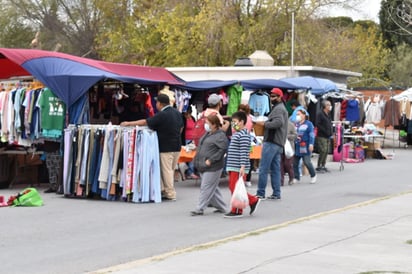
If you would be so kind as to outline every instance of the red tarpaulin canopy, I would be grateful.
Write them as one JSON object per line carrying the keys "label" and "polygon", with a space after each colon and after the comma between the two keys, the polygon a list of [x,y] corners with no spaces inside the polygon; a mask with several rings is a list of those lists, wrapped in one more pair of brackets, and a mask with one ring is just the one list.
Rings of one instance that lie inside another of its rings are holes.
{"label": "red tarpaulin canopy", "polygon": [[165,69],[158,67],[151,67],[117,63],[113,63],[84,58],[58,52],[29,49],[16,49],[0,48],[0,79],[8,79],[12,77],[25,76],[33,76],[47,86],[69,106],[72,104],[93,85],[102,80],[109,79],[113,79],[125,82],[153,85],[159,84],[181,85],[185,83]]}

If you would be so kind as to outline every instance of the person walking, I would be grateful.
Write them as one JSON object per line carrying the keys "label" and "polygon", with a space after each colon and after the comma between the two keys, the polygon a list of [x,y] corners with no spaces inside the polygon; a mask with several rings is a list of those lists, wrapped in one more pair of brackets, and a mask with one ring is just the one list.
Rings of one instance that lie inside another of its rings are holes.
{"label": "person walking", "polygon": [[280,163],[284,145],[286,141],[287,133],[288,114],[282,99],[283,93],[281,89],[277,88],[273,88],[270,95],[270,99],[273,106],[266,122],[257,122],[255,123],[264,126],[264,138],[262,148],[262,155],[260,160],[257,195],[260,199],[265,199],[265,194],[267,183],[268,174],[270,171],[271,184],[273,193],[267,199],[281,199],[281,190],[280,186],[281,176]]}
{"label": "person walking", "polygon": [[308,114],[305,109],[301,109],[297,112],[296,119],[296,127],[297,137],[295,143],[295,153],[293,166],[294,168],[294,183],[300,182],[299,166],[299,162],[301,158],[304,164],[307,168],[310,174],[311,178],[310,183],[316,183],[317,177],[315,170],[311,161],[311,155],[313,151],[315,138],[314,133],[314,127],[312,123],[307,118]]}
{"label": "person walking", "polygon": [[[238,108],[238,111],[241,111],[245,113],[247,117],[247,121],[245,125],[245,128],[248,130],[249,134],[254,134],[253,131],[253,117],[250,113],[250,109],[249,105],[245,104],[240,104]],[[250,169],[246,176],[246,181],[245,183],[247,187],[251,187],[252,169],[253,171],[254,160],[252,159],[250,159]],[[252,140],[252,135],[250,135],[250,136]],[[233,134],[235,133],[234,131]]]}
{"label": "person walking", "polygon": [[224,156],[227,150],[228,142],[225,132],[221,128],[221,123],[219,117],[212,114],[206,117],[205,126],[206,133],[201,137],[194,160],[195,167],[200,173],[201,181],[200,192],[197,206],[195,210],[190,212],[192,216],[203,215],[205,209],[210,205],[216,208],[215,212],[222,213],[226,213],[227,207],[220,189],[219,184],[224,165]]}
{"label": "person walking", "polygon": [[135,121],[126,122],[122,122],[120,126],[147,126],[151,129],[157,132],[160,157],[160,172],[161,178],[162,200],[165,201],[176,201],[176,192],[174,186],[174,174],[181,148],[181,132],[183,128],[183,120],[180,113],[170,105],[170,100],[168,95],[164,94],[159,94],[156,99],[156,107],[158,112],[152,117]]}
{"label": "person walking", "polygon": [[[284,152],[281,157],[281,184],[283,187],[284,183],[285,173],[288,173],[289,180],[288,183],[289,185],[293,185],[294,175],[293,165],[293,161],[294,157],[288,158],[284,155],[286,154]],[[287,138],[290,143],[293,150],[294,152],[294,148],[295,140],[297,136],[295,125],[290,121],[288,121],[288,127]]]}
{"label": "person walking", "polygon": [[330,171],[326,168],[326,161],[329,149],[330,144],[330,140],[333,134],[332,127],[332,123],[330,115],[332,108],[331,102],[325,99],[322,103],[322,111],[318,113],[316,121],[317,123],[317,131],[316,142],[319,155],[317,165],[316,172],[326,172]]}
{"label": "person walking", "polygon": [[[236,132],[232,136],[227,155],[227,161],[226,168],[229,174],[229,188],[232,194],[233,194],[237,182],[240,177],[246,180],[246,175],[250,169],[250,152],[251,140],[249,132],[245,126],[247,122],[247,116],[245,112],[239,111],[232,114],[232,127]],[[248,193],[248,197],[250,209],[250,215],[252,215],[256,210],[260,202],[259,198]],[[226,218],[234,218],[243,216],[243,211],[244,210],[232,207],[231,211],[223,216]]]}

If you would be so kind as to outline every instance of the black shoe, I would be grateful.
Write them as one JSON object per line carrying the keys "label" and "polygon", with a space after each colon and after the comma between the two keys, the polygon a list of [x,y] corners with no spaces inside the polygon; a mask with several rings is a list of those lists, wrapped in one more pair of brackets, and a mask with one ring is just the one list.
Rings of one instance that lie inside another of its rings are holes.
{"label": "black shoe", "polygon": [[196,210],[194,211],[189,212],[191,213],[191,216],[200,216],[204,214],[203,211],[199,210],[200,211]]}
{"label": "black shoe", "polygon": [[254,204],[250,206],[250,215],[251,215],[255,212],[259,205],[261,200],[258,198],[258,200]]}
{"label": "black shoe", "polygon": [[162,201],[176,201],[176,198],[162,197]]}
{"label": "black shoe", "polygon": [[265,196],[257,195],[255,196],[261,200],[265,200],[266,199]]}
{"label": "black shoe", "polygon": [[51,188],[48,189],[43,192],[46,193],[53,193],[57,191]]}
{"label": "black shoe", "polygon": [[212,212],[214,213],[226,213],[226,211],[222,209],[217,209]]}
{"label": "black shoe", "polygon": [[325,167],[323,167],[321,168],[323,172],[331,172]]}
{"label": "black shoe", "polygon": [[282,198],[280,196],[272,195],[268,197],[267,198],[267,199],[274,200],[280,199],[279,200]]}
{"label": "black shoe", "polygon": [[240,213],[234,213],[230,212],[226,214],[224,214],[224,218],[240,218],[244,216]]}
{"label": "black shoe", "polygon": [[324,173],[325,172],[324,168],[320,167],[317,167],[315,170],[319,173]]}

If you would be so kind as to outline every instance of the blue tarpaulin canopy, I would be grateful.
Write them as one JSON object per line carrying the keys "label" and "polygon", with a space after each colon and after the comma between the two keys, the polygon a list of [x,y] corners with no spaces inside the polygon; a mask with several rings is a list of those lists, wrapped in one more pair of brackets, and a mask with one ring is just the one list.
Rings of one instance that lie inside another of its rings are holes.
{"label": "blue tarpaulin canopy", "polygon": [[186,90],[191,91],[203,91],[208,90],[217,89],[234,85],[239,82],[238,81],[230,80],[226,81],[220,80],[201,80],[197,81],[187,81],[184,86],[182,84],[180,87]]}
{"label": "blue tarpaulin canopy", "polygon": [[189,91],[200,91],[223,88],[234,85],[239,83],[247,90],[271,89],[275,87],[286,89],[298,89],[299,87],[295,85],[283,81],[272,79],[254,79],[250,80],[243,80],[239,81],[235,80],[212,80],[188,81],[185,85],[180,87]]}
{"label": "blue tarpaulin canopy", "polygon": [[282,78],[281,81],[289,83],[298,86],[302,87],[306,89],[310,89],[312,94],[316,95],[320,95],[324,94],[328,92],[336,91],[340,91],[339,90],[335,83],[327,79],[320,78],[316,78],[311,76],[300,76],[302,77],[288,78]]}
{"label": "blue tarpaulin canopy", "polygon": [[21,76],[33,76],[49,88],[61,99],[65,102],[67,106],[71,106],[75,101],[87,92],[89,88],[101,80],[112,79],[124,82],[152,85],[159,84],[185,84],[164,68],[105,62],[71,55],[57,52],[29,49],[14,49],[0,48],[0,79],[6,79]]}
{"label": "blue tarpaulin canopy", "polygon": [[280,80],[270,79],[254,79],[252,80],[242,80],[241,83],[245,90],[246,89],[250,90],[267,89],[271,89],[277,87],[277,88],[294,90],[295,89],[299,89],[299,85],[297,85]]}

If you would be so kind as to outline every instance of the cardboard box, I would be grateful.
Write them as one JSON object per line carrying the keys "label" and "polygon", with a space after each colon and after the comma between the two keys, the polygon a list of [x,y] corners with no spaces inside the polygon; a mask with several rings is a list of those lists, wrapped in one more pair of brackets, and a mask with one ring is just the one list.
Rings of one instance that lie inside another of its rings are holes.
{"label": "cardboard box", "polygon": [[381,148],[381,144],[382,143],[378,142],[374,141],[376,142],[365,142],[364,145],[365,146],[368,148],[365,150],[374,150],[379,149]]}

